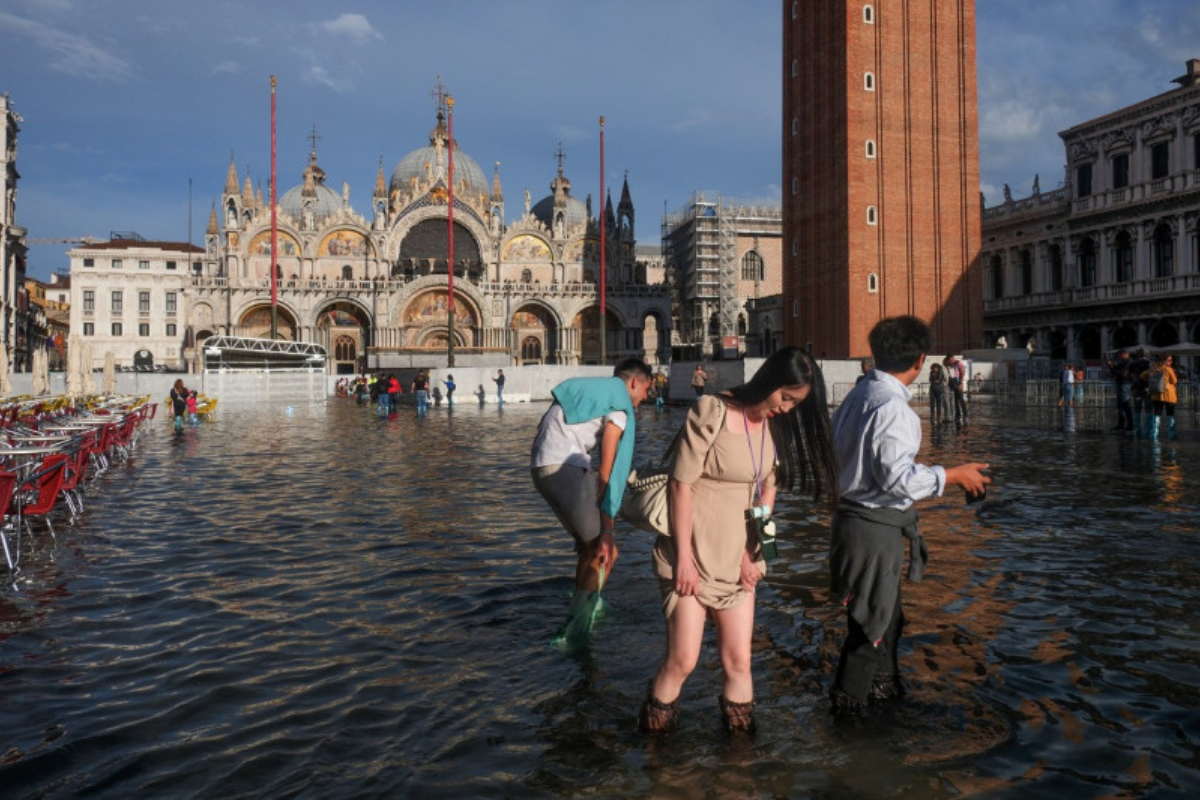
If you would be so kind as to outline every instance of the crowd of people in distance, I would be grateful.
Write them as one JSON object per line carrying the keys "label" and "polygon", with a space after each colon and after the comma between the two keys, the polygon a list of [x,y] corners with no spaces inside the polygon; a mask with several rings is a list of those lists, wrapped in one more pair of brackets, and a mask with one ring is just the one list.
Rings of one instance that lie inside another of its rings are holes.
{"label": "crowd of people in distance", "polygon": [[[1120,350],[1115,361],[1109,360],[1106,365],[1116,388],[1117,423],[1112,430],[1150,439],[1158,439],[1163,427],[1168,438],[1176,438],[1175,407],[1178,401],[1177,386],[1179,382],[1173,355],[1166,353],[1155,354],[1152,359],[1140,347],[1133,355],[1127,350]],[[1063,374],[1064,395],[1067,378],[1068,365]]]}

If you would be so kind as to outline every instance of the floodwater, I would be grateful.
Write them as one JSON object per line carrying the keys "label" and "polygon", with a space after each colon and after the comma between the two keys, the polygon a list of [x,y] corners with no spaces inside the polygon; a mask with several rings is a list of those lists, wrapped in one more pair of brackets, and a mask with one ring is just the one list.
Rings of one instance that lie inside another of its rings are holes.
{"label": "floodwater", "polygon": [[[1100,432],[1112,415],[977,408],[968,428],[926,431],[925,454],[932,461],[989,460],[996,482],[982,511],[953,495],[922,504],[922,529],[933,553],[925,581],[904,589],[909,620],[901,658],[910,696],[898,710],[865,721],[834,723],[826,695],[845,623],[826,592],[827,517],[797,498],[781,502],[780,557],[759,596],[754,661],[760,730],[754,739],[730,738],[719,729],[719,664],[711,638],[684,693],[680,731],[664,740],[637,733],[635,714],[664,642],[648,534],[629,531],[588,653],[567,656],[549,646],[566,609],[574,558],[561,530],[530,485],[526,453],[543,404],[435,409],[419,420],[409,406],[390,422],[347,399],[308,406],[222,405],[218,419],[176,437],[160,415],[131,460],[100,479],[80,521],[27,551],[18,585],[0,588],[0,788],[5,797],[700,797],[1194,797],[1200,794],[1200,440],[1194,415],[1183,416],[1179,441],[1152,444]],[[660,451],[683,418],[683,410],[641,410],[642,454]]]}

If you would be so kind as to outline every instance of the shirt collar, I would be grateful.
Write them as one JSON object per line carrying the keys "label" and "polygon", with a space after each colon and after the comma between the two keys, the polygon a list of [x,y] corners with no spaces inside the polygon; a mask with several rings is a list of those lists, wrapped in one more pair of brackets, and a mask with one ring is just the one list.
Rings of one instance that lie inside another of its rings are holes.
{"label": "shirt collar", "polygon": [[890,392],[898,394],[903,397],[906,401],[911,400],[912,394],[908,387],[896,377],[891,374],[878,369],[871,370],[870,379],[882,383]]}

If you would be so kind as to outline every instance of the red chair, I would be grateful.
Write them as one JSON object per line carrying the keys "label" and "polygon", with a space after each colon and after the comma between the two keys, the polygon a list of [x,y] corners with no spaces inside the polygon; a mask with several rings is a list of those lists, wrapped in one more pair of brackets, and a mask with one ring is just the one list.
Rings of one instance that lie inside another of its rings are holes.
{"label": "red chair", "polygon": [[67,502],[72,520],[82,512],[83,508],[82,495],[79,486],[85,475],[89,464],[90,446],[87,441],[82,441],[76,450],[68,455],[68,461],[65,476],[60,487],[60,492]]}
{"label": "red chair", "polygon": [[30,516],[40,516],[47,525],[52,537],[57,538],[48,516],[53,509],[65,477],[69,458],[66,454],[55,453],[46,456],[38,469],[26,482],[22,489],[28,489],[28,495],[20,499],[24,501],[19,507],[18,513],[24,520],[27,529],[31,536],[33,532],[30,522]]}
{"label": "red chair", "polygon": [[9,546],[9,531],[14,529],[19,538],[19,531],[13,522],[11,510],[13,495],[17,485],[17,477],[15,473],[7,471],[0,471],[0,536],[6,560],[10,573],[16,571],[19,560],[19,549],[15,560]]}

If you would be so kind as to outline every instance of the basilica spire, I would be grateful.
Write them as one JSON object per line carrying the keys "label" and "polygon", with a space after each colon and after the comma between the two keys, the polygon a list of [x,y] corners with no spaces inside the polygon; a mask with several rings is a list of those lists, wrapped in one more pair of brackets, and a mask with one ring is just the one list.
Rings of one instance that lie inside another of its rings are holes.
{"label": "basilica spire", "polygon": [[236,195],[238,192],[238,179],[234,155],[231,150],[231,159],[228,171],[224,192],[227,195]]}
{"label": "basilica spire", "polygon": [[215,208],[215,201],[210,208],[210,214],[206,229],[206,234],[213,235],[218,233],[218,220]]}
{"label": "basilica spire", "polygon": [[499,171],[500,162],[496,160],[495,164],[490,201],[494,203],[497,202],[503,202],[503,197],[500,180]]}
{"label": "basilica spire", "polygon": [[375,199],[381,199],[386,198],[387,194],[382,157],[380,155],[376,181],[373,195]]}

